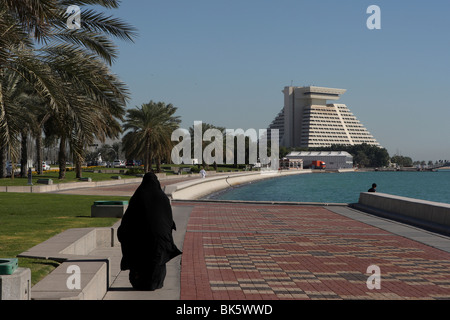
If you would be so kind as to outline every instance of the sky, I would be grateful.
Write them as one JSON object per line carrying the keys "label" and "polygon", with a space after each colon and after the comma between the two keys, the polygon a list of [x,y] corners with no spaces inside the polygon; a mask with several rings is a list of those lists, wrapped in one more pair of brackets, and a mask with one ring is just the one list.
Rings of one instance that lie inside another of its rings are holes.
{"label": "sky", "polygon": [[[419,1],[415,0],[276,0],[123,0],[119,9],[107,11],[136,27],[139,34],[134,44],[116,40],[119,50],[119,57],[111,68],[129,87],[131,95],[128,108],[139,106],[151,100],[174,104],[182,121],[181,127],[187,129],[199,121],[231,129],[266,129],[283,107],[283,88],[290,85],[299,86],[312,85],[348,89],[337,103],[344,103],[392,156],[398,154],[410,157],[414,160],[450,160],[449,110],[450,92],[450,2],[442,0]],[[381,11],[380,19],[381,29],[368,29],[366,21],[373,15],[366,10],[370,5],[377,5]]]}

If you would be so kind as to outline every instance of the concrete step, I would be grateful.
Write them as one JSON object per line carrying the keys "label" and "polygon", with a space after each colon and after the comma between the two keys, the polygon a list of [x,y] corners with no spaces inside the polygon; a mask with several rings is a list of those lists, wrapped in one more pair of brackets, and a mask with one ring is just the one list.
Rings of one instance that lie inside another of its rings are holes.
{"label": "concrete step", "polygon": [[120,271],[120,263],[121,255],[120,244],[117,239],[117,229],[121,222],[119,220],[114,226],[103,228],[76,228],[67,230],[41,243],[18,255],[18,257],[53,260],[61,263],[56,269],[31,288],[31,300],[102,300],[109,287]]}
{"label": "concrete step", "polygon": [[[59,266],[51,273],[41,281],[31,288],[31,300],[102,300],[107,291],[108,285],[108,263],[105,261],[79,261],[76,260],[72,261],[66,261]],[[72,269],[74,265],[77,269]]]}

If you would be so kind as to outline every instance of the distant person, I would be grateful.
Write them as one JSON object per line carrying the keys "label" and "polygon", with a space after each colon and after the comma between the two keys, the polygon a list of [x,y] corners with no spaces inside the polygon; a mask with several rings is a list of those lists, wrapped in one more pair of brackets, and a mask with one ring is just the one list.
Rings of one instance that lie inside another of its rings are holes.
{"label": "distant person", "polygon": [[127,209],[122,219],[121,224],[117,232],[118,238],[121,244],[122,257],[120,266],[121,270],[130,270],[129,276],[129,280],[134,289],[151,291],[162,288],[166,273],[166,263],[182,253],[173,242],[172,231],[177,229],[172,214],[172,210],[169,199],[166,194],[162,191],[159,181],[154,173],[150,172],[144,175],[141,185],[137,189],[131,198]]}
{"label": "distant person", "polygon": [[203,168],[200,170],[200,174],[202,178],[205,178],[206,176],[206,172]]}
{"label": "distant person", "polygon": [[373,183],[372,186],[373,187],[369,189],[368,192],[376,192],[377,184]]}

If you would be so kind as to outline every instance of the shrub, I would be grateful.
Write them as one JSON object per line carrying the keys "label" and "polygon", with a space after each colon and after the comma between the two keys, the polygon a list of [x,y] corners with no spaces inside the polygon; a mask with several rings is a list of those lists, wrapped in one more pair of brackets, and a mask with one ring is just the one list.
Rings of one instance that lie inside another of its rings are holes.
{"label": "shrub", "polygon": [[201,169],[200,169],[196,166],[192,166],[191,168],[191,172],[194,173],[199,173]]}
{"label": "shrub", "polygon": [[128,175],[143,174],[145,173],[143,168],[131,168],[129,169],[128,169],[127,173]]}

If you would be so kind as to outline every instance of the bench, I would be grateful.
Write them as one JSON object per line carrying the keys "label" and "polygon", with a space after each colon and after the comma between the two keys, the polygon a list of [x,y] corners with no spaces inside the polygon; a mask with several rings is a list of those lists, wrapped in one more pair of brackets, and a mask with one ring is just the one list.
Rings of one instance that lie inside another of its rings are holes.
{"label": "bench", "polygon": [[171,171],[175,174],[181,174],[181,168],[179,167],[171,167]]}
{"label": "bench", "polygon": [[174,174],[182,174],[183,172],[190,173],[191,173],[192,169],[191,167],[171,167],[171,172],[172,170]]}
{"label": "bench", "polygon": [[38,184],[42,184],[51,185],[53,184],[53,180],[51,179],[38,179],[37,182]]}

